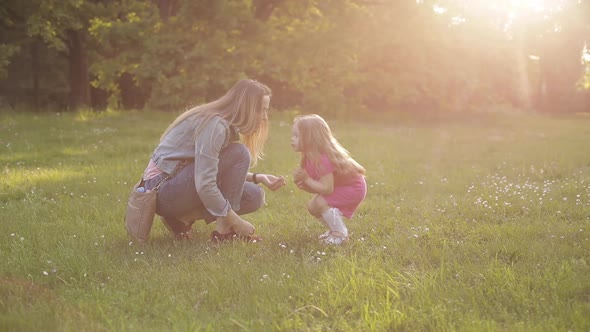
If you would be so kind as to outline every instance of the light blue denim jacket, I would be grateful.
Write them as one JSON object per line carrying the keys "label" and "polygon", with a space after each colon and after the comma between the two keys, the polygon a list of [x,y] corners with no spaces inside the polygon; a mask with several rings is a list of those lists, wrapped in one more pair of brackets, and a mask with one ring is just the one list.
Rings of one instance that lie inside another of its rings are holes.
{"label": "light blue denim jacket", "polygon": [[165,135],[154,152],[151,158],[158,168],[171,175],[182,161],[195,161],[195,182],[196,190],[204,205],[213,216],[226,216],[231,208],[229,201],[223,196],[217,185],[218,159],[221,149],[227,145],[233,137],[232,132],[236,131],[234,126],[230,127],[229,123],[220,117],[213,117],[195,139],[194,134],[196,129],[200,126],[203,119],[198,114],[185,119]]}

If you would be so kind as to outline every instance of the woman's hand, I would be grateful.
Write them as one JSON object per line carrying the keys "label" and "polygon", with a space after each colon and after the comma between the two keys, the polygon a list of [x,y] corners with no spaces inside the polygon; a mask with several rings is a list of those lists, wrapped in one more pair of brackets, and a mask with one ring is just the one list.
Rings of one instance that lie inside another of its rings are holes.
{"label": "woman's hand", "polygon": [[232,231],[239,235],[244,236],[252,235],[255,231],[255,227],[247,221],[243,219],[234,211],[230,209],[228,212],[227,216],[221,216],[217,217],[217,221],[215,224],[215,230],[220,234],[226,234]]}
{"label": "woman's hand", "polygon": [[273,191],[277,190],[278,189],[286,184],[285,180],[283,176],[277,176],[269,174],[257,174],[257,180],[258,182],[263,184],[268,188]]}

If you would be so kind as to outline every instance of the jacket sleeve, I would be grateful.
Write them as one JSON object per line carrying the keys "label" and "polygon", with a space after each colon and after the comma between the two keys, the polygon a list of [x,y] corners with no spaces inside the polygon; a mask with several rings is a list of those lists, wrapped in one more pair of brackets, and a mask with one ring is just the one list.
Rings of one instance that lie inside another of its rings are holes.
{"label": "jacket sleeve", "polygon": [[226,131],[229,129],[224,125],[223,121],[217,121],[213,119],[204,127],[196,138],[195,145],[195,184],[197,192],[206,209],[214,216],[226,216],[231,208],[229,201],[221,193],[217,185],[217,181],[219,157],[220,152],[226,141]]}

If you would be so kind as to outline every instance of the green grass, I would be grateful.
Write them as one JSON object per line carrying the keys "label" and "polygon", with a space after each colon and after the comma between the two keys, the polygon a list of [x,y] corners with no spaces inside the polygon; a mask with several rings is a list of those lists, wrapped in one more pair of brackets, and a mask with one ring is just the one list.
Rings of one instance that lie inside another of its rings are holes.
{"label": "green grass", "polygon": [[590,118],[585,116],[555,117],[536,115],[485,115],[463,119],[424,122],[416,119],[375,119],[359,122],[329,119],[332,129],[346,148],[367,168],[368,196],[355,217],[346,223],[352,233],[351,241],[343,247],[321,247],[316,238],[324,229],[304,210],[309,194],[296,190],[290,176],[299,159],[289,146],[292,113],[274,114],[265,159],[254,170],[286,175],[290,184],[276,192],[267,191],[267,206],[248,217],[264,240],[261,244],[231,243],[216,245],[207,240],[214,225],[195,224],[196,236],[191,242],[174,242],[157,219],[147,245],[129,242],[122,223],[127,194],[142,172],[155,145],[174,114],[128,112],[40,114],[4,112],[0,116],[0,331],[68,330],[83,331],[329,331],[590,331]]}

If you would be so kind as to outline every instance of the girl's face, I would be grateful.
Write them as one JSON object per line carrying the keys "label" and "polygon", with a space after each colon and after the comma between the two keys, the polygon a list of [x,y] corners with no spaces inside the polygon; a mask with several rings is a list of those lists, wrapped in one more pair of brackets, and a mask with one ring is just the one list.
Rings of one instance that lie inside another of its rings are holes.
{"label": "girl's face", "polygon": [[294,151],[299,152],[301,151],[300,144],[300,132],[298,127],[296,123],[292,126],[291,142],[291,146]]}

